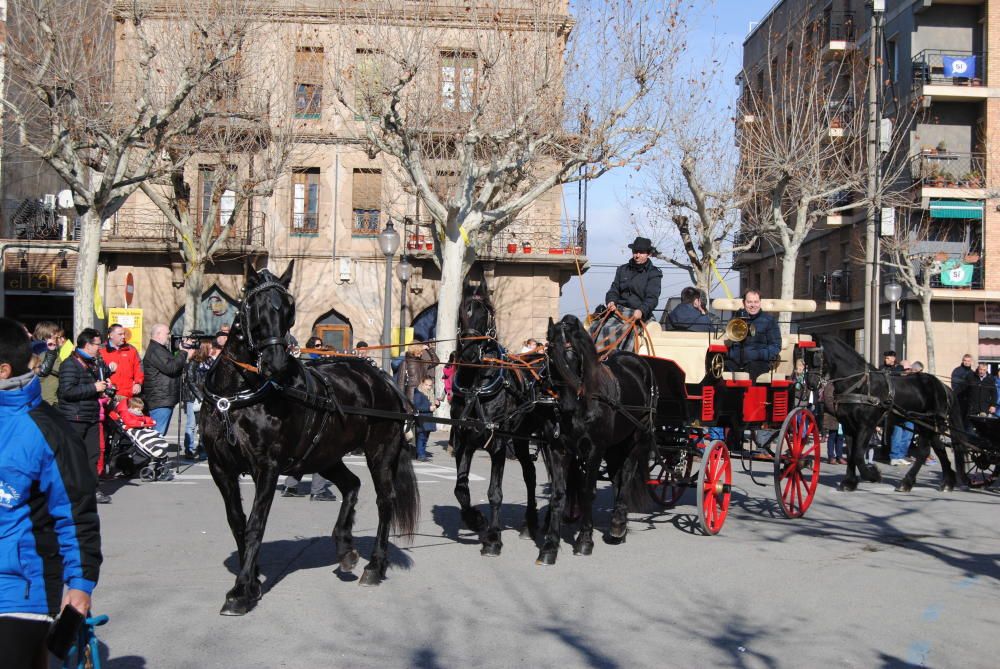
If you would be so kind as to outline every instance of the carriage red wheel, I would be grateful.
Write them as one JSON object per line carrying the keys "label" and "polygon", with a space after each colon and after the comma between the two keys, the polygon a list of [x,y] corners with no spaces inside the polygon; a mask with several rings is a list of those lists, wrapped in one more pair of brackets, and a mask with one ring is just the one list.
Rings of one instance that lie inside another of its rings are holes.
{"label": "carriage red wheel", "polygon": [[776,496],[786,517],[795,518],[803,516],[811,504],[818,486],[821,455],[819,430],[814,414],[807,408],[801,407],[792,411],[785,419],[775,446],[776,451],[774,462]]}
{"label": "carriage red wheel", "polygon": [[652,459],[650,465],[650,475],[647,481],[647,490],[654,503],[662,508],[671,508],[678,503],[691,483],[691,473],[693,468],[694,454],[690,453],[669,453],[666,458],[659,454]]}
{"label": "carriage red wheel", "polygon": [[732,466],[728,448],[722,440],[712,441],[706,448],[702,460],[702,466],[698,480],[698,503],[699,517],[703,530],[710,535],[715,535],[721,530],[727,515],[730,502],[732,483]]}

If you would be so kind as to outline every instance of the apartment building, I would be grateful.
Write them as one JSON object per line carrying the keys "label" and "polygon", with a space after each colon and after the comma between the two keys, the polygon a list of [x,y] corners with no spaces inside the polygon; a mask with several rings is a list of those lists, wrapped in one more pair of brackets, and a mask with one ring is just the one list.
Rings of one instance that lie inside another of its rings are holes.
{"label": "apartment building", "polygon": [[[315,334],[337,349],[349,349],[358,341],[379,342],[383,324],[386,260],[378,245],[378,235],[391,221],[402,238],[395,262],[406,256],[414,271],[406,286],[392,276],[393,326],[432,323],[441,275],[435,263],[436,234],[421,200],[394,175],[398,167],[370,151],[346,117],[329,85],[331,62],[353,28],[343,23],[343,4],[314,0],[269,3],[269,43],[252,54],[255,59],[273,59],[288,71],[277,99],[294,123],[295,143],[289,165],[271,198],[253,198],[233,223],[227,239],[208,265],[201,305],[201,326],[208,331],[232,320],[247,267],[269,267],[280,272],[294,259],[296,268],[291,289],[297,300],[297,320],[292,334],[301,342]],[[549,317],[557,317],[561,287],[586,266],[586,223],[578,213],[578,194],[555,188],[477,250],[483,272],[475,271],[474,279],[485,278],[497,307],[499,333],[507,344],[543,334]],[[3,179],[3,226],[0,243],[4,275],[2,313],[32,322],[46,317],[71,324],[75,261],[73,214],[58,195],[65,187],[36,161],[20,160],[5,164]],[[103,308],[124,307],[126,291],[147,325],[167,321],[177,332],[182,328],[186,268],[178,249],[178,235],[148,197],[138,192],[104,226],[98,285]],[[448,30],[448,42],[440,45],[433,91],[443,108],[461,112],[475,94],[479,64],[463,2],[444,0],[427,5],[434,21]],[[220,226],[228,217],[226,193],[216,211],[217,220],[208,220],[217,166],[208,156],[188,162],[185,174],[195,194],[191,199],[201,225]],[[568,4],[563,0],[554,0],[551,12],[569,21]],[[359,44],[352,57],[365,59],[367,46]],[[446,165],[435,178],[450,178]]]}
{"label": "apartment building", "polygon": [[[924,222],[929,235],[914,249],[925,252],[932,250],[944,269],[932,276],[933,295],[932,310],[939,372],[957,363],[964,352],[991,362],[1000,362],[1000,275],[996,266],[1000,244],[1000,215],[996,198],[997,144],[1000,123],[1000,4],[997,0],[886,0],[882,28],[882,99],[887,113],[904,108],[920,110],[904,141],[905,163],[896,185],[910,197],[911,207],[897,209],[895,214]],[[796,325],[806,332],[836,332],[863,349],[865,211],[857,208],[825,219],[815,227],[801,250],[795,278],[796,297],[816,299],[819,311],[803,316]],[[821,39],[822,56],[832,68],[842,58],[860,57],[866,64],[870,43],[871,3],[863,0],[779,0],[744,41],[744,85],[750,85],[766,66],[767,42],[806,22],[816,27]],[[766,241],[737,259],[743,287],[758,286],[766,296],[777,294],[781,280],[781,249]],[[905,292],[895,321],[895,345],[903,358],[926,360],[926,339],[919,303]],[[889,347],[889,304],[881,303],[880,348]],[[831,113],[831,142],[843,132]],[[880,266],[882,283],[893,280],[893,270]],[[882,234],[895,234],[887,223]]]}

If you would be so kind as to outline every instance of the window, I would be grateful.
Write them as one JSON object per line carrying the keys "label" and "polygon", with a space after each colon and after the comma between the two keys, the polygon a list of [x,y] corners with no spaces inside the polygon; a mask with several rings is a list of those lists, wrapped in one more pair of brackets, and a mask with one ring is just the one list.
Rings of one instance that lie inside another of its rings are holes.
{"label": "window", "polygon": [[441,94],[442,110],[450,112],[470,113],[473,109],[478,65],[475,53],[452,51],[441,52]]}
{"label": "window", "polygon": [[352,199],[353,221],[352,234],[356,236],[376,236],[380,229],[382,177],[381,171],[376,169],[355,169],[353,173],[352,190]]}
{"label": "window", "polygon": [[350,342],[351,338],[351,327],[348,325],[317,325],[314,331],[314,335],[320,338],[325,346],[337,351],[345,352],[351,350]]}
{"label": "window", "polygon": [[886,47],[886,74],[891,82],[897,82],[899,78],[898,41],[895,38],[887,42]]}
{"label": "window", "polygon": [[291,232],[295,233],[312,234],[318,233],[319,178],[320,174],[319,168],[297,168],[293,171],[292,186],[292,205]]}
{"label": "window", "polygon": [[308,119],[321,119],[324,60],[323,48],[301,47],[296,50],[295,73],[295,118]]}
{"label": "window", "polygon": [[355,65],[356,74],[355,83],[355,103],[356,119],[361,120],[363,113],[373,117],[380,115],[382,107],[381,99],[382,77],[381,66],[379,60],[380,54],[376,51],[365,49],[356,50]]}
{"label": "window", "polygon": [[199,194],[197,204],[199,225],[206,225],[212,215],[214,202],[218,202],[212,223],[215,227],[216,234],[222,231],[220,226],[229,225],[235,206],[236,192],[224,187],[230,184],[236,168],[232,166],[227,166],[223,168],[229,172],[229,177],[223,183],[219,183],[219,167],[212,165],[201,165],[199,169]]}

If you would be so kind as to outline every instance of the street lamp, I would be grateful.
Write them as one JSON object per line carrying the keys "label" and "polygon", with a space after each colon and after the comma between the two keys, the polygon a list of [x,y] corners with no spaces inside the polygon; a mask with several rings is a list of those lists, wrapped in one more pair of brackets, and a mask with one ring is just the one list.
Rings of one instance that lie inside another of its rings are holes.
{"label": "street lamp", "polygon": [[398,233],[394,228],[392,221],[389,221],[378,237],[379,248],[386,257],[386,272],[382,339],[382,367],[385,372],[391,374],[390,359],[391,313],[392,267],[392,259],[400,244],[400,238]]}
{"label": "street lamp", "polygon": [[401,283],[400,317],[399,322],[400,337],[399,342],[401,353],[406,342],[404,337],[406,320],[405,315],[407,304],[407,283],[412,275],[413,267],[404,254],[396,268],[396,274]]}
{"label": "street lamp", "polygon": [[883,286],[883,294],[885,298],[890,304],[890,320],[889,327],[890,333],[889,346],[890,350],[895,350],[895,336],[896,330],[895,326],[896,320],[896,305],[902,296],[902,288],[894,279],[890,279],[890,281]]}

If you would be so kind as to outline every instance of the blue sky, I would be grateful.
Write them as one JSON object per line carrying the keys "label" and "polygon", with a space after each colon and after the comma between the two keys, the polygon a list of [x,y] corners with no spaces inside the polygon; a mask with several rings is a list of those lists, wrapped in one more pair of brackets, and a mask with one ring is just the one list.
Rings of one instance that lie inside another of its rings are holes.
{"label": "blue sky", "polygon": [[[590,309],[603,302],[603,297],[614,275],[615,267],[630,258],[627,246],[635,236],[623,203],[627,200],[630,183],[635,184],[637,172],[627,169],[611,172],[589,185],[588,202],[588,255],[591,265],[583,280]],[[704,60],[707,64],[715,58],[723,62],[724,72],[720,79],[728,88],[719,91],[719,96],[732,97],[736,90],[734,82],[742,61],[741,47],[752,22],[759,21],[774,4],[774,0],[717,0],[703,3],[691,22],[691,29],[686,56],[690,59]],[[661,308],[668,297],[678,294],[689,281],[686,273],[657,261],[664,273]],[[574,278],[564,287],[560,307],[561,313],[585,314],[579,278]],[[574,208],[577,198],[576,186],[566,188],[566,199]],[[732,289],[736,288],[739,278],[732,274],[726,277]]]}

